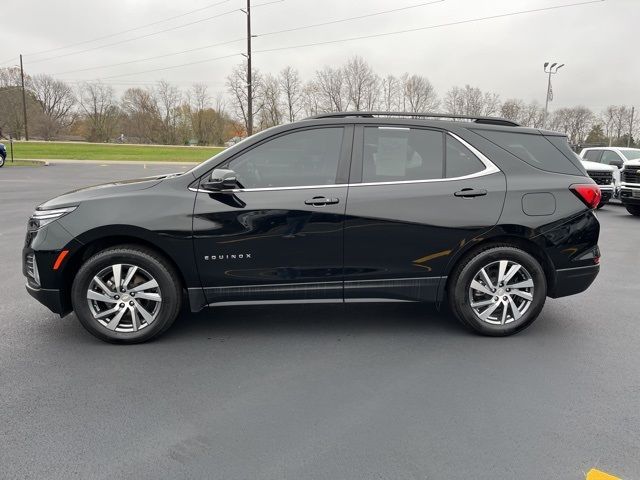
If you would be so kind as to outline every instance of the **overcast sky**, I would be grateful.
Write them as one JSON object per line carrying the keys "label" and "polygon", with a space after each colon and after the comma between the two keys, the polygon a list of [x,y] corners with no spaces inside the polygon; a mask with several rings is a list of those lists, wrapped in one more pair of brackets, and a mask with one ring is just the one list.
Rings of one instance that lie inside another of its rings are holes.
{"label": "overcast sky", "polygon": [[[324,65],[339,65],[355,54],[364,57],[379,74],[417,73],[428,77],[441,97],[451,86],[468,84],[499,93],[503,100],[514,97],[544,102],[546,80],[542,64],[548,60],[567,64],[553,79],[554,98],[551,108],[584,104],[598,111],[610,104],[640,105],[640,67],[639,54],[640,0],[613,0],[373,38],[259,53],[263,50],[406,30],[510,13],[576,3],[582,0],[445,0],[427,5],[428,0],[278,0],[252,0],[254,66],[262,71],[276,72],[288,65],[295,66],[306,80]],[[24,53],[25,69],[29,74],[46,72],[71,81],[100,78],[121,90],[130,85],[145,85],[164,79],[186,88],[195,81],[208,84],[212,92],[224,90],[225,77],[234,64],[242,62],[245,40],[182,54],[144,61],[140,59],[241,39],[245,35],[246,17],[238,9],[247,4],[245,0],[55,0],[1,0],[2,36],[0,56],[1,67],[17,63],[17,54]],[[266,36],[260,34],[401,8],[414,7],[391,13],[341,23]],[[221,16],[162,33],[130,41],[126,40],[215,16]],[[230,57],[157,72],[138,72],[223,57]],[[135,63],[71,73],[66,72],[131,61]],[[160,23],[123,34],[111,35],[154,22]],[[75,54],[71,53],[118,42],[122,43]],[[198,9],[202,10],[164,22],[160,21]]]}

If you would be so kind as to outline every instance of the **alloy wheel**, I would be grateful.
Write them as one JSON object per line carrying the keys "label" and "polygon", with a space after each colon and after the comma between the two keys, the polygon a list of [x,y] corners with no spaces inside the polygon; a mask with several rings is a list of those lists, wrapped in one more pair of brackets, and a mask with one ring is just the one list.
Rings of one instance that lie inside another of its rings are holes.
{"label": "alloy wheel", "polygon": [[530,274],[525,267],[516,262],[508,260],[500,260],[489,264],[480,269],[472,279],[469,289],[469,300],[471,308],[479,319],[491,325],[504,325],[519,320],[531,306],[534,296],[534,282]]}
{"label": "alloy wheel", "polygon": [[118,332],[136,332],[147,327],[156,320],[161,308],[162,297],[158,282],[149,272],[137,266],[128,264],[115,264],[103,269],[94,276],[89,285],[86,295],[90,311],[94,319],[107,329]]}

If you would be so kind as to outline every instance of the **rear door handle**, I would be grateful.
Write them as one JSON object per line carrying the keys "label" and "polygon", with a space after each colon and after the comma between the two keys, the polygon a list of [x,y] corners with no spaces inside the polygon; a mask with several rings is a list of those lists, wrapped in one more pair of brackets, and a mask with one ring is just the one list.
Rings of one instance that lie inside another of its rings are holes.
{"label": "rear door handle", "polygon": [[310,199],[305,200],[304,204],[319,207],[334,204],[339,204],[339,198],[327,198],[323,196],[317,196]]}
{"label": "rear door handle", "polygon": [[463,189],[454,193],[454,196],[458,197],[469,198],[488,195],[487,194],[487,190],[483,189],[463,188]]}

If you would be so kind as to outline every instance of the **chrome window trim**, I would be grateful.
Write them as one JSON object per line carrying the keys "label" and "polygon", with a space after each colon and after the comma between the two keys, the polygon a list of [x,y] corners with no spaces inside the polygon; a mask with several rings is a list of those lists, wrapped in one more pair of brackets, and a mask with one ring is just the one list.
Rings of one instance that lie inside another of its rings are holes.
{"label": "chrome window trim", "polygon": [[471,151],[486,168],[475,173],[459,177],[396,181],[380,182],[355,183],[300,186],[278,187],[269,187],[223,190],[217,192],[191,187],[188,190],[201,193],[230,193],[253,192],[271,191],[294,190],[316,189],[325,188],[360,187],[365,186],[393,185],[414,184],[453,181],[470,179],[490,175],[502,171],[481,152],[472,145],[457,135],[451,132],[445,133],[458,141]]}

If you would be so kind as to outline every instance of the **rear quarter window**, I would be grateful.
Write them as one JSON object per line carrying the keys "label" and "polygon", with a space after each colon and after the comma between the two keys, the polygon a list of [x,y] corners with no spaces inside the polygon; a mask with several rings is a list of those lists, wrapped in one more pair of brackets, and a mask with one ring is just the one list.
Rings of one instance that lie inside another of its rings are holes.
{"label": "rear quarter window", "polygon": [[536,168],[550,172],[575,175],[579,174],[584,175],[586,172],[568,145],[566,137],[556,136],[546,136],[542,135],[493,130],[473,130],[478,134],[507,151],[526,163]]}

